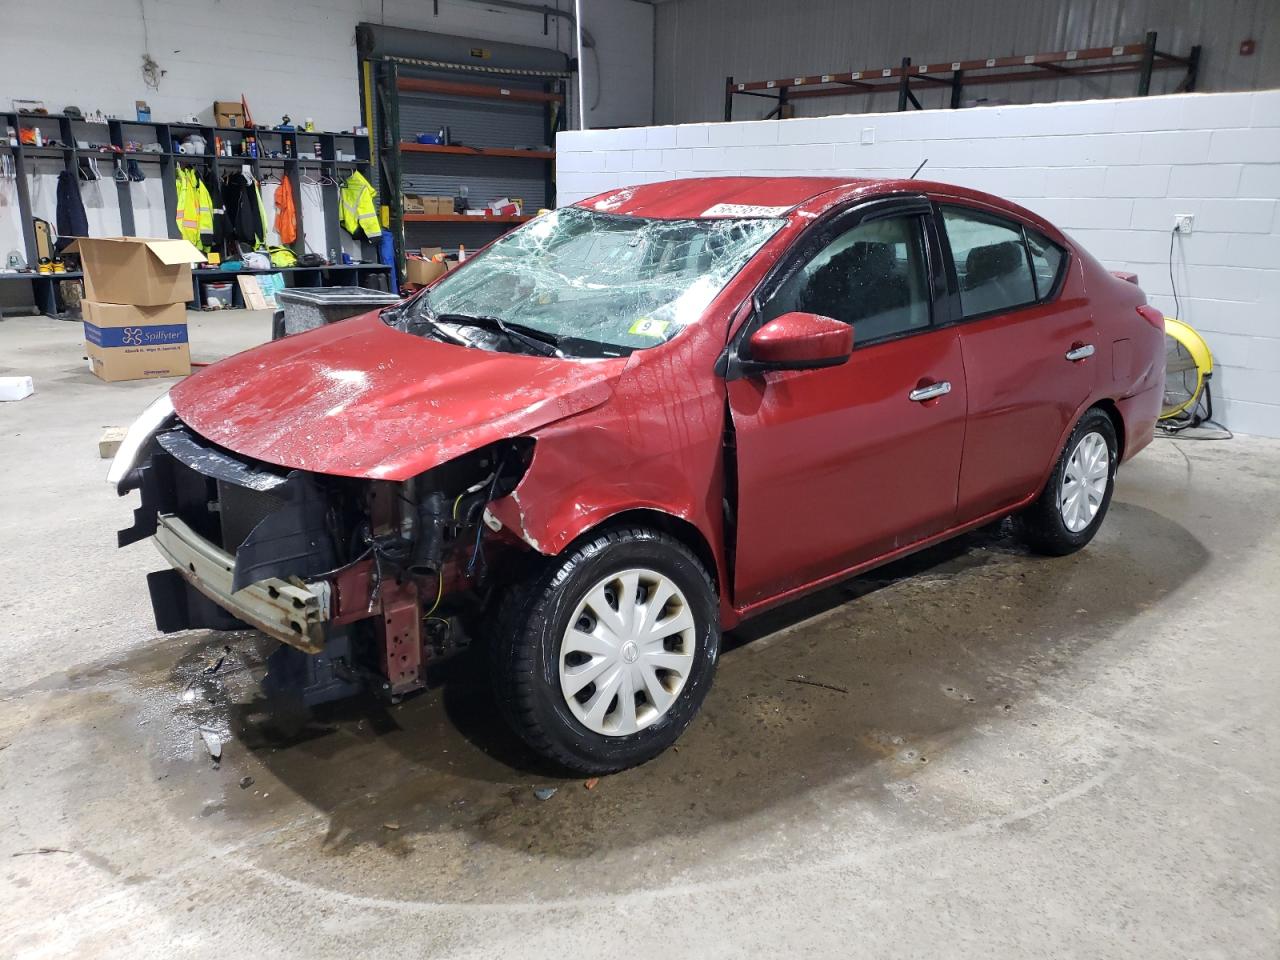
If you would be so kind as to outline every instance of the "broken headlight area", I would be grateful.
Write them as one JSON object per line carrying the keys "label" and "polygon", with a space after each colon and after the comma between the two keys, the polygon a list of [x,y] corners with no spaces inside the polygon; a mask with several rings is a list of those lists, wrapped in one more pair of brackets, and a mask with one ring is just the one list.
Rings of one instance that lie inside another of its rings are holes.
{"label": "broken headlight area", "polygon": [[276,692],[289,691],[312,703],[349,695],[368,685],[394,697],[426,685],[426,665],[467,645],[467,625],[483,606],[485,587],[524,545],[512,536],[484,525],[485,505],[508,494],[521,479],[532,457],[531,438],[504,440],[458,458],[404,482],[378,481],[289,470],[246,458],[212,444],[181,424],[156,432],[140,455],[135,475],[142,499],[132,527],[119,533],[120,546],[151,536],[171,568],[147,577],[157,626],[163,633],[192,629],[258,629],[284,644],[270,660],[267,685]]}

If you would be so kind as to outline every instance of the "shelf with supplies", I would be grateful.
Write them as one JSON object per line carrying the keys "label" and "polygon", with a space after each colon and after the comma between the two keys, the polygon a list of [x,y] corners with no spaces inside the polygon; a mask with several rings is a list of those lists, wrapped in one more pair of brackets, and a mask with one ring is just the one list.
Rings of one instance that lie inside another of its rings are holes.
{"label": "shelf with supplies", "polygon": [[[555,207],[555,137],[568,123],[568,92],[576,74],[567,54],[553,49],[507,44],[498,49],[473,38],[425,34],[415,42],[412,57],[402,47],[385,42],[376,24],[357,25],[357,42],[376,157],[376,187],[387,207],[401,275],[405,276],[407,254],[428,246],[449,249],[482,247],[529,220],[538,209]],[[475,49],[487,51],[482,63],[469,59]],[[505,212],[472,214],[476,210]]]}
{"label": "shelf with supplies", "polygon": [[[96,180],[106,189],[115,184],[121,236],[137,236],[134,180],[112,175],[128,161],[147,162],[146,179],[160,182],[168,237],[177,238],[177,173],[187,166],[219,178],[247,166],[257,180],[264,167],[288,177],[292,185],[297,238],[290,246],[299,257],[307,252],[307,243],[319,250],[341,250],[345,234],[340,225],[340,182],[350,171],[369,170],[373,159],[368,135],[349,132],[282,130],[254,126],[226,127],[196,123],[0,112],[0,133],[9,127],[18,143],[0,140],[0,153],[12,158],[22,236],[18,251],[25,252],[27,266],[34,268],[40,258],[31,199],[30,176],[50,173],[50,164],[80,180],[89,160],[98,160]],[[286,272],[293,282],[306,286],[349,285],[354,279],[388,287],[389,266],[378,264],[378,243],[360,237],[356,249],[347,248],[361,262],[267,271]],[[79,279],[79,273],[42,274],[34,273],[0,273],[0,279],[31,283],[36,309],[52,317],[65,315],[60,281]],[[305,215],[302,191],[307,172],[319,177],[322,227],[316,219],[315,200],[308,201],[311,218]],[[230,142],[234,151],[251,137],[256,141],[259,156],[215,153],[216,141]],[[196,270],[192,302],[199,303],[200,284],[235,276],[230,272]],[[205,153],[185,153],[178,147],[193,134],[205,140]],[[56,144],[20,142],[33,129]],[[147,143],[159,146],[149,150],[137,148]],[[268,209],[268,231],[275,211]]]}
{"label": "shelf with supplies", "polygon": [[402,218],[406,222],[431,223],[502,223],[507,224],[522,223],[532,219],[533,215],[446,214],[405,213]]}
{"label": "shelf with supplies", "polygon": [[478,147],[461,145],[429,144],[406,142],[400,145],[401,152],[444,154],[453,155],[551,160],[555,158],[555,150]]}

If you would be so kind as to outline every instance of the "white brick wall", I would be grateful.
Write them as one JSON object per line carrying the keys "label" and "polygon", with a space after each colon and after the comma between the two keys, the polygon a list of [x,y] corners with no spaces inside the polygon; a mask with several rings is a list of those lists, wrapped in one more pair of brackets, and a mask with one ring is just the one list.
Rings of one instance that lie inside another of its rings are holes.
{"label": "white brick wall", "polygon": [[[558,137],[558,190],[561,204],[620,186],[694,176],[755,174],[760,175],[904,176],[928,157],[922,177],[997,193],[1033,209],[1067,231],[1110,268],[1136,271],[1151,301],[1171,316],[1175,308],[1168,261],[1174,214],[1195,214],[1194,234],[1175,239],[1173,272],[1183,317],[1203,332],[1216,354],[1215,413],[1235,431],[1280,437],[1280,90],[1041,104],[954,111],[949,110],[570,132]],[[868,128],[875,143],[861,143]]]}

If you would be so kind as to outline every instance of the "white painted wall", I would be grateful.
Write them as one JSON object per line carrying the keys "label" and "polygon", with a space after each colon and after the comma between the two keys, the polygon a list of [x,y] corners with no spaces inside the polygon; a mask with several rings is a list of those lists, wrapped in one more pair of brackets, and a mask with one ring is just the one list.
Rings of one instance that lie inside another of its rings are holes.
{"label": "white painted wall", "polygon": [[[614,187],[684,177],[751,174],[766,175],[905,176],[928,157],[923,177],[989,191],[1017,201],[1053,221],[1111,268],[1135,271],[1152,302],[1171,316],[1175,311],[1168,250],[1175,213],[1195,214],[1195,233],[1175,241],[1174,270],[1182,317],[1206,335],[1219,366],[1214,380],[1215,413],[1235,431],[1280,437],[1280,90],[1254,93],[1203,94],[984,108],[572,132],[559,135],[558,148],[559,201],[566,204]],[[861,143],[868,130],[875,143]]]}
{"label": "white painted wall", "polygon": [[[133,118],[136,99],[148,101],[155,119],[175,121],[193,114],[210,123],[214,99],[237,100],[244,93],[257,123],[275,125],[286,112],[297,122],[309,116],[323,130],[344,130],[361,122],[354,29],[362,21],[577,53],[570,21],[552,16],[545,36],[543,16],[464,0],[439,0],[439,17],[429,0],[42,0],[38,3],[0,0],[0,102],[7,111],[11,99],[41,99],[52,112],[74,104],[82,110]],[[635,0],[591,0],[583,5],[583,19],[597,46],[583,56],[587,125],[649,123],[652,119],[653,63],[653,7]],[[115,184],[108,180],[81,187],[92,235],[114,235],[121,231]],[[138,233],[165,236],[168,230],[158,178],[132,187]],[[29,182],[35,214],[56,224],[55,187],[61,160],[35,160]],[[15,248],[25,257],[15,182],[0,180],[0,260]],[[319,196],[303,190],[308,249],[326,254]],[[156,90],[145,85],[140,67],[146,49],[165,71]],[[572,84],[569,122],[577,123],[576,84]],[[544,0],[571,12],[574,0]]]}
{"label": "white painted wall", "polygon": [[[567,19],[553,17],[546,36],[541,15],[464,0],[439,0],[439,17],[430,0],[42,0],[36,3],[0,0],[0,104],[12,98],[42,99],[52,111],[69,105],[132,118],[136,99],[147,100],[157,120],[175,120],[195,113],[208,122],[214,99],[237,100],[244,93],[258,123],[275,124],[284,113],[297,120],[309,116],[324,130],[344,130],[360,122],[354,30],[359,21],[556,49],[575,55],[575,40]],[[635,0],[589,0],[582,15],[598,46],[599,57],[586,53],[588,125],[652,122],[653,7]],[[156,90],[144,85],[140,67],[146,50],[165,72]],[[572,11],[574,0],[544,0],[550,6]]]}

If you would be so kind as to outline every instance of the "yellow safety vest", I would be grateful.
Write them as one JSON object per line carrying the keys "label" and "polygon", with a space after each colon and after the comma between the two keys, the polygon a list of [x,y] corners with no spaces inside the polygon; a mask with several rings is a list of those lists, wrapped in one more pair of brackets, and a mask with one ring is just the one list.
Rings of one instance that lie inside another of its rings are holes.
{"label": "yellow safety vest", "polygon": [[196,201],[198,212],[198,231],[203,241],[197,245],[203,249],[207,247],[202,238],[211,238],[213,234],[213,220],[212,199],[209,192],[202,179],[192,169],[191,173],[195,186]]}
{"label": "yellow safety vest", "polygon": [[[180,169],[175,181],[176,189],[176,221],[181,237],[194,245],[199,245],[200,239],[201,216],[199,194],[197,187],[198,179],[193,169]],[[212,222],[210,213],[210,230]],[[205,195],[207,201],[208,195],[206,190]]]}
{"label": "yellow safety vest", "polygon": [[343,228],[354,236],[361,230],[368,239],[374,239],[380,236],[382,231],[375,205],[375,194],[371,185],[359,172],[353,172],[343,184],[340,194],[340,218]]}

